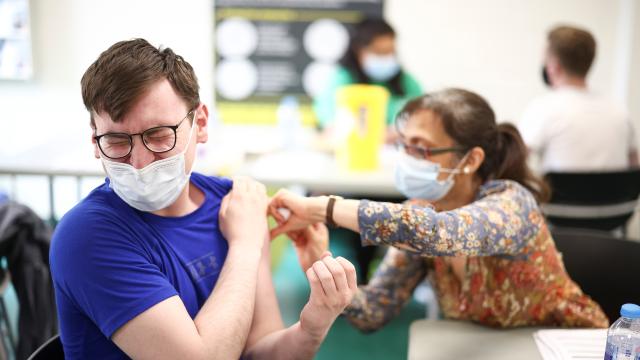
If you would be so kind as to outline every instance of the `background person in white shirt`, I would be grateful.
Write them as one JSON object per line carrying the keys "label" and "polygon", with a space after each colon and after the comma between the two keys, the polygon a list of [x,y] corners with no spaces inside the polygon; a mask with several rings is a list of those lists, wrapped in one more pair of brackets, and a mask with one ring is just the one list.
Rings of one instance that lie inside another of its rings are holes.
{"label": "background person in white shirt", "polygon": [[582,29],[566,26],[559,26],[549,31],[543,70],[543,81],[552,88],[551,92],[532,101],[517,124],[525,142],[534,156],[534,167],[542,173],[570,171],[607,171],[625,169],[631,166],[637,166],[636,140],[632,124],[625,108],[604,97],[590,91],[587,86],[586,77],[596,54],[596,42],[590,33]]}

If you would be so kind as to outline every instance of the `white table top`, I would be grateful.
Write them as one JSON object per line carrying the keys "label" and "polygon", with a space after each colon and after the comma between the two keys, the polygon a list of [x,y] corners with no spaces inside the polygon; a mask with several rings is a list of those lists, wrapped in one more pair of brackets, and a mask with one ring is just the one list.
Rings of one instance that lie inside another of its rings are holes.
{"label": "white table top", "polygon": [[381,164],[378,170],[363,172],[352,172],[341,168],[333,156],[326,153],[310,151],[300,151],[298,152],[280,152],[262,155],[255,159],[250,159],[238,170],[237,174],[247,175],[267,185],[275,187],[303,186],[308,191],[324,193],[341,194],[352,194],[360,196],[388,196],[399,197],[403,196],[396,189],[394,185],[394,161],[393,154],[382,152],[380,160]]}
{"label": "white table top", "polygon": [[517,359],[522,360],[538,360],[542,359],[532,334],[541,328],[495,329],[469,322],[445,320],[419,320],[412,323],[410,330],[408,358],[412,360],[425,360],[429,359],[446,360],[450,359],[460,360],[464,359],[485,360]]}

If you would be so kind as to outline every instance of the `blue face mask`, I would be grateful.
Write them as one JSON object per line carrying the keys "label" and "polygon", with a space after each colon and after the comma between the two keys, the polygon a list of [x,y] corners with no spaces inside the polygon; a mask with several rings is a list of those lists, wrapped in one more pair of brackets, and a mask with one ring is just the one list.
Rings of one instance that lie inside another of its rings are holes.
{"label": "blue face mask", "polygon": [[387,55],[383,56],[371,54],[367,54],[364,58],[362,66],[363,68],[363,72],[370,78],[375,81],[383,82],[389,80],[398,74],[400,70],[400,66],[395,56],[396,55]]}
{"label": "blue face mask", "polygon": [[[397,164],[395,172],[395,185],[398,190],[409,199],[419,199],[431,201],[438,201],[448,194],[455,182],[452,175],[462,173],[461,169],[448,169],[442,168],[440,164],[422,159],[418,159],[401,151],[399,163]],[[444,180],[438,180],[438,176],[440,172],[449,173],[449,176]],[[464,163],[465,157],[459,163]]]}

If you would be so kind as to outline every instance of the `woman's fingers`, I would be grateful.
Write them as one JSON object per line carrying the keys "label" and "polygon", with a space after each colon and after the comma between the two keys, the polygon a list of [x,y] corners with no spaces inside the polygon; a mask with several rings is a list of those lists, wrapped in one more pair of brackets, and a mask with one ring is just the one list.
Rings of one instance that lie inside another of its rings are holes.
{"label": "woman's fingers", "polygon": [[288,208],[287,204],[287,200],[290,196],[290,192],[289,191],[284,189],[280,189],[271,199],[269,206],[270,208],[270,212],[273,213],[277,212],[278,209],[283,208]]}
{"label": "woman's fingers", "polygon": [[268,206],[268,215],[270,215],[280,224],[287,220],[286,219],[284,215],[281,213],[280,209],[274,206],[273,204],[273,200],[272,199]]}
{"label": "woman's fingers", "polygon": [[280,224],[274,228],[270,230],[270,236],[272,239],[282,234],[284,234],[295,230],[288,221],[283,222],[285,223]]}
{"label": "woman's fingers", "polygon": [[280,224],[271,230],[271,237],[275,237],[281,234],[286,233],[293,231],[297,231],[305,229],[309,224],[298,217],[293,215],[287,219],[284,223]]}
{"label": "woman's fingers", "polygon": [[282,209],[290,211],[286,205],[286,198],[288,195],[288,190],[281,189],[272,197],[268,206],[268,215],[270,215],[276,220],[277,226],[270,230],[270,235],[272,239],[280,235],[294,230],[288,223],[292,216],[284,217]]}

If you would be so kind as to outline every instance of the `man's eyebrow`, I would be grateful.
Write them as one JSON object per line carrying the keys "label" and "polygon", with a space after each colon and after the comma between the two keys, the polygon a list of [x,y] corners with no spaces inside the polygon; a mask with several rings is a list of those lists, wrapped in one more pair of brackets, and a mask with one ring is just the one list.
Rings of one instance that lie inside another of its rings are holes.
{"label": "man's eyebrow", "polygon": [[424,137],[420,136],[412,136],[408,138],[410,144],[424,144],[428,146],[430,146],[436,144],[432,141]]}

